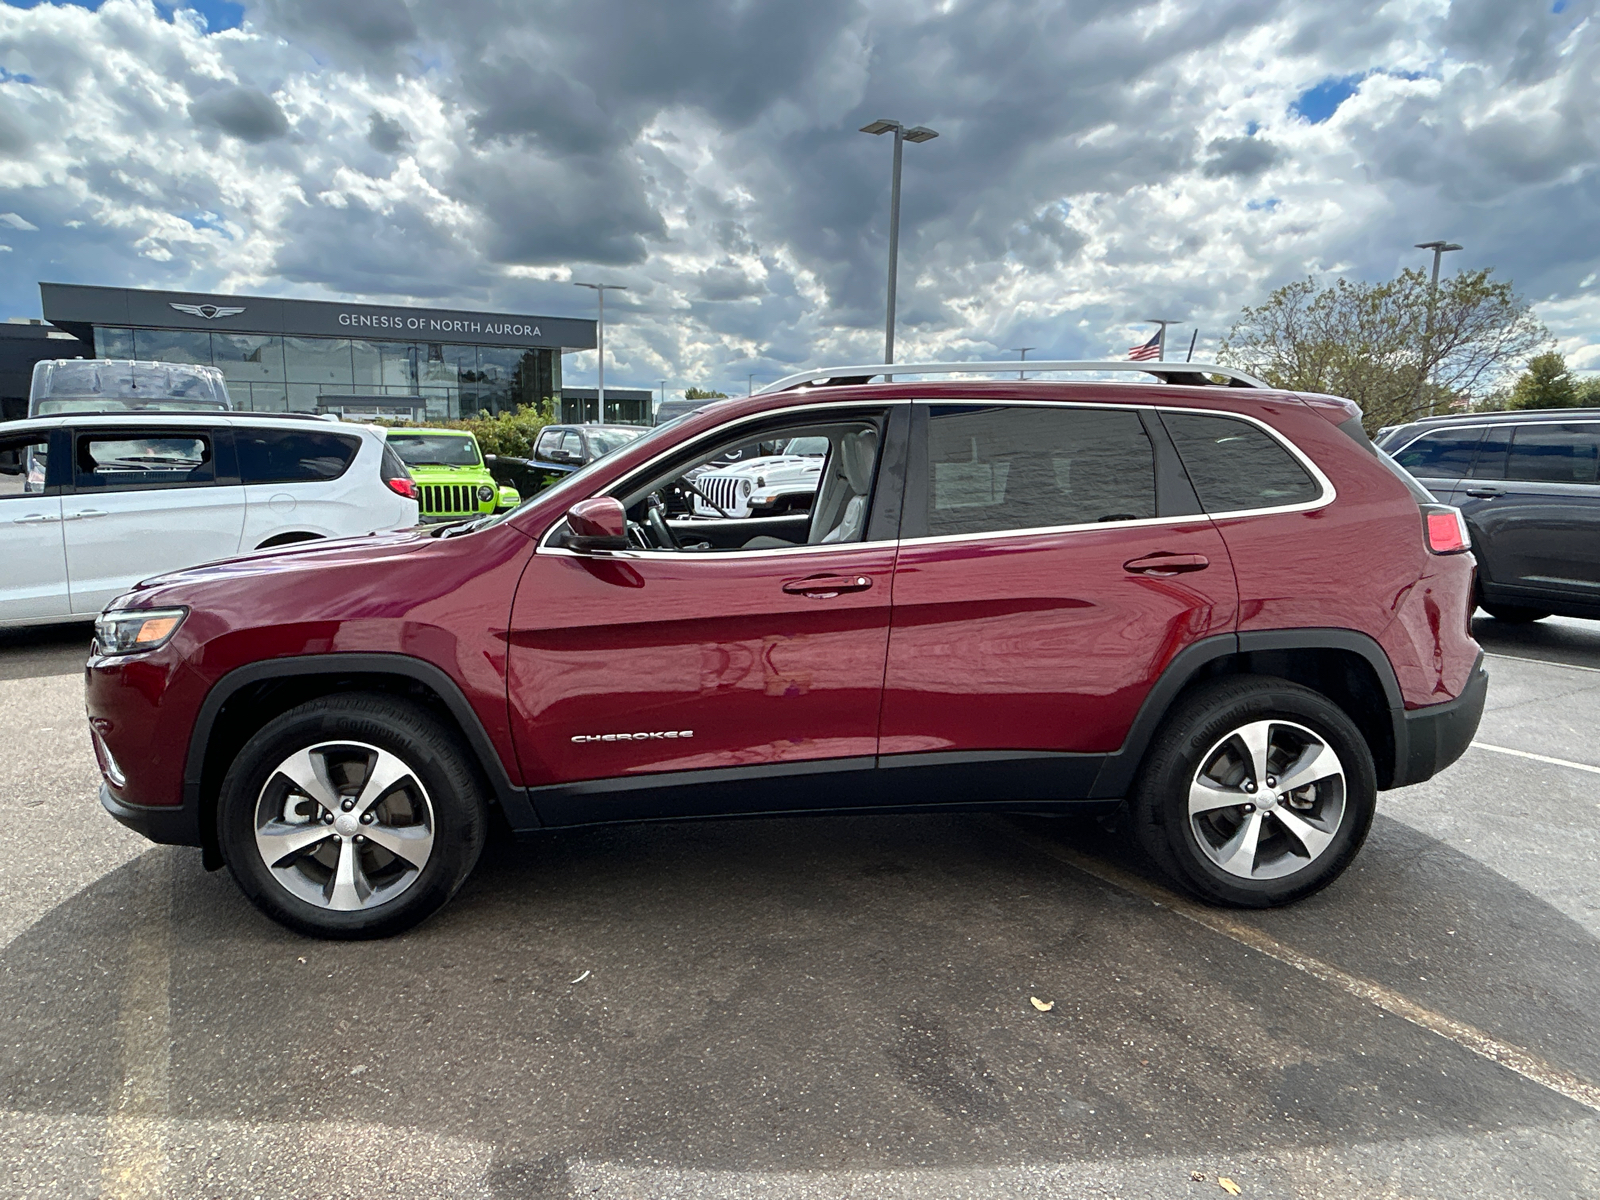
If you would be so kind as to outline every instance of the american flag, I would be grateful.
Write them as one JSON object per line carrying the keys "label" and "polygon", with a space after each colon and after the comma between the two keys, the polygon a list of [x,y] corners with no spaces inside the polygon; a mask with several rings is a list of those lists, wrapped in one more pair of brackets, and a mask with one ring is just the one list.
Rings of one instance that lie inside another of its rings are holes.
{"label": "american flag", "polygon": [[1128,358],[1134,361],[1157,360],[1161,357],[1161,334],[1159,330],[1147,342],[1130,347],[1128,353]]}

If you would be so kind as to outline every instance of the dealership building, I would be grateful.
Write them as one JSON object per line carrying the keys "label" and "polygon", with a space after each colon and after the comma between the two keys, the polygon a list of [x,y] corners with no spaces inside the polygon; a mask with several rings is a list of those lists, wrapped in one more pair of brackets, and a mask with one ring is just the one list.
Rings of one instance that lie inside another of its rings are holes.
{"label": "dealership building", "polygon": [[[594,404],[562,404],[562,355],[596,347],[596,322],[586,319],[41,283],[42,314],[48,326],[76,339],[76,349],[41,356],[155,360],[213,365],[222,370],[235,408],[257,411],[312,411],[403,416],[416,420],[439,420],[510,411],[527,404],[547,404],[562,419],[595,417]],[[639,425],[650,421],[650,393],[607,391],[605,420]],[[56,349],[41,340],[40,351]]]}

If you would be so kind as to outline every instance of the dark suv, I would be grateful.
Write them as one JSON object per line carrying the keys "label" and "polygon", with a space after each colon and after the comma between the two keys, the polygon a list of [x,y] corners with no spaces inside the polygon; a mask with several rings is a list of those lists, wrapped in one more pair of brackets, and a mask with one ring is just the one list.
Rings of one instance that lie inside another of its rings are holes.
{"label": "dark suv", "polygon": [[1467,523],[1479,564],[1477,603],[1494,618],[1515,622],[1533,621],[1554,614],[1600,619],[1600,408],[1483,413],[1427,419],[1381,431],[1377,443],[1444,502],[1460,507]]}
{"label": "dark suv", "polygon": [[[1260,907],[1304,897],[1340,875],[1366,837],[1378,790],[1422,781],[1459,757],[1477,728],[1487,681],[1468,627],[1474,569],[1461,519],[1370,446],[1349,401],[1266,390],[1254,380],[1143,363],[1095,366],[1142,371],[1169,382],[866,382],[815,371],[658,427],[508,514],[458,526],[323,543],[197,568],[146,582],[108,606],[87,669],[87,707],[108,811],[156,841],[200,846],[271,917],[304,932],[346,938],[398,931],[439,908],[468,875],[492,826],[523,834],[574,824],[736,814],[978,808],[1103,811],[1124,803],[1141,844],[1175,880],[1211,902]],[[663,495],[736,445],[796,438],[827,439],[823,468],[808,510],[763,516],[669,515]],[[975,370],[963,364],[895,367],[902,374]]]}

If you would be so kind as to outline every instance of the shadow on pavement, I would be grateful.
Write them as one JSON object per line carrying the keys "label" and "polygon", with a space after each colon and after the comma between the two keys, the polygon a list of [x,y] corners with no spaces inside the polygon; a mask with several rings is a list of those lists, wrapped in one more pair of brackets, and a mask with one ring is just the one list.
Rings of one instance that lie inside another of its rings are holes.
{"label": "shadow on pavement", "polygon": [[1555,617],[1523,624],[1512,624],[1492,618],[1479,611],[1472,621],[1473,636],[1487,652],[1600,669],[1600,621]]}
{"label": "shadow on pavement", "polygon": [[80,620],[59,624],[11,627],[0,627],[0,680],[33,678],[79,672],[84,668],[93,631],[92,621]]}
{"label": "shadow on pavement", "polygon": [[[1377,1142],[1587,1122],[1592,1113],[1438,1038],[1026,848],[987,817],[814,818],[575,831],[492,852],[450,907],[420,930],[383,943],[339,944],[300,940],[255,914],[224,873],[204,874],[195,852],[155,849],[173,860],[167,1111],[176,1119],[267,1123],[340,1120],[467,1137],[492,1144],[505,1192],[536,1195],[575,1159],[739,1170],[964,1166]],[[1470,859],[1381,816],[1358,872],[1294,910],[1250,916],[1277,937],[1600,1080],[1593,1000],[1600,992],[1600,945],[1571,921]],[[106,1114],[122,1083],[117,1031],[130,947],[145,917],[135,908],[137,863],[114,872],[49,913],[0,954],[0,1108],[61,1116]],[[1577,1166],[1552,1162],[1553,1195],[1581,1191]],[[1056,1002],[1040,1014],[1029,996]]]}

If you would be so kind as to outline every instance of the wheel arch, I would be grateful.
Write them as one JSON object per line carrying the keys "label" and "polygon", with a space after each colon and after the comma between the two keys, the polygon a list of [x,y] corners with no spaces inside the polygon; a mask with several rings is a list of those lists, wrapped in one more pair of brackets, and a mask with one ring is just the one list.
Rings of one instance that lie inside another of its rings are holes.
{"label": "wheel arch", "polygon": [[399,696],[420,704],[459,733],[489,792],[513,829],[535,828],[539,823],[524,789],[513,784],[487,731],[456,683],[438,666],[406,655],[337,653],[272,659],[244,665],[221,677],[206,696],[191,732],[184,773],[183,808],[193,813],[208,869],[222,865],[214,819],[223,778],[237,754],[253,733],[278,715],[309,700],[345,692],[379,693]]}
{"label": "wheel arch", "polygon": [[1362,733],[1373,755],[1380,790],[1412,781],[1403,777],[1409,758],[1408,733],[1403,699],[1393,667],[1380,645],[1367,634],[1339,628],[1305,628],[1218,635],[1195,643],[1177,654],[1147,695],[1120,749],[1106,759],[1092,789],[1094,799],[1126,796],[1153,737],[1168,713],[1192,687],[1231,675],[1256,674],[1284,678],[1315,690],[1339,705]]}

